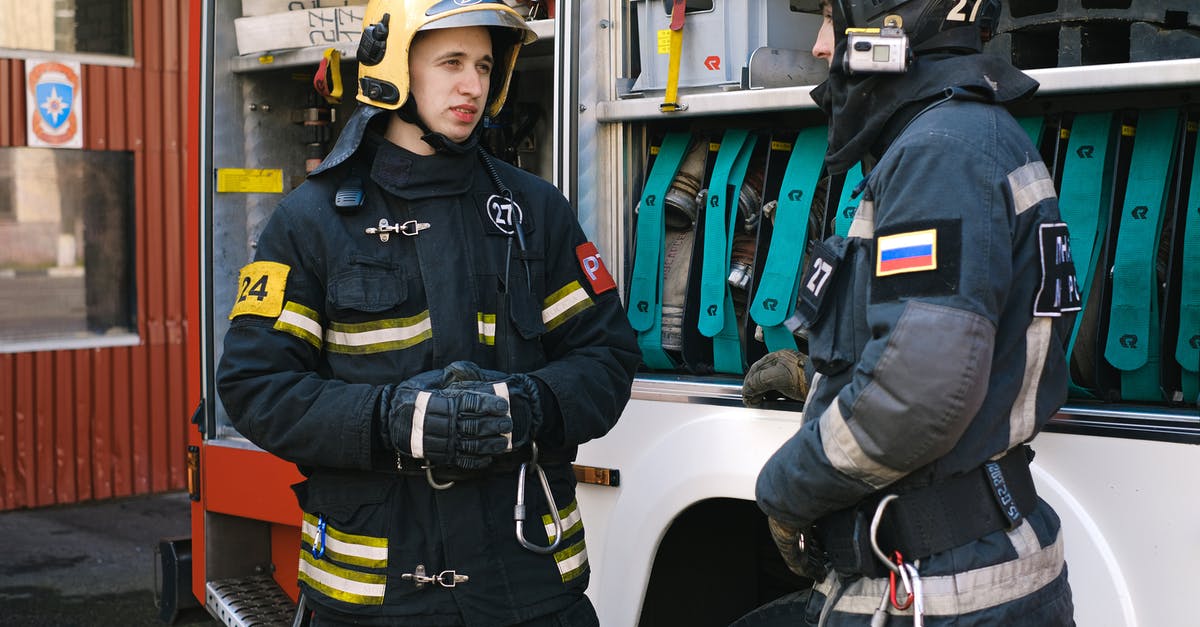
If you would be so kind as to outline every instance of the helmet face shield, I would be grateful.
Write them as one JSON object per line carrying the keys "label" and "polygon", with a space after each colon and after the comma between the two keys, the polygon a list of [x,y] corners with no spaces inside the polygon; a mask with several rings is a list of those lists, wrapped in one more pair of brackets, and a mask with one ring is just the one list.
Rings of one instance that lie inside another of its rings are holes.
{"label": "helmet face shield", "polygon": [[[536,36],[517,12],[499,0],[370,0],[364,13],[364,29],[358,51],[360,89],[357,98],[360,102],[391,110],[399,109],[409,98],[410,85],[409,52],[416,32],[436,29],[478,26],[488,27],[493,34],[494,53],[496,62],[492,80],[493,85],[486,111],[487,115],[495,115],[503,106],[520,47],[536,40]],[[512,37],[496,37],[496,28],[513,32]]]}

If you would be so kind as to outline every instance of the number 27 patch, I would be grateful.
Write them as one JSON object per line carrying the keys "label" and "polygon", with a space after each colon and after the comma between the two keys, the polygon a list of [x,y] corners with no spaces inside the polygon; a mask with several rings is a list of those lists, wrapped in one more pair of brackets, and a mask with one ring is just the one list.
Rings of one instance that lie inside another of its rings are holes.
{"label": "number 27 patch", "polygon": [[231,320],[238,316],[248,314],[269,317],[278,317],[282,310],[287,277],[291,267],[276,262],[258,261],[244,266],[240,272],[237,298],[229,316]]}

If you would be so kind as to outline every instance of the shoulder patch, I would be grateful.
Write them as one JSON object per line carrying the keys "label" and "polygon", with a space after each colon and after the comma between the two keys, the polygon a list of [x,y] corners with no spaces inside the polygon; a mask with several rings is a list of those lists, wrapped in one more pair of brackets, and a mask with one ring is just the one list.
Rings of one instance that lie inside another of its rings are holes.
{"label": "shoulder patch", "polygon": [[877,239],[876,276],[886,276],[937,269],[937,229],[925,230],[882,236]]}
{"label": "shoulder patch", "polygon": [[1049,223],[1039,225],[1039,237],[1042,277],[1035,300],[1033,315],[1039,317],[1059,317],[1065,312],[1073,312],[1082,310],[1082,300],[1070,247],[1070,236],[1067,223]]}
{"label": "shoulder patch", "polygon": [[576,254],[582,270],[590,283],[594,294],[598,295],[616,287],[615,282],[603,262],[596,246],[591,242],[586,242],[576,247]]}
{"label": "shoulder patch", "polygon": [[238,284],[238,297],[229,315],[229,319],[248,314],[273,318],[278,317],[283,309],[285,289],[290,266],[276,262],[258,261],[246,265],[241,269]]}

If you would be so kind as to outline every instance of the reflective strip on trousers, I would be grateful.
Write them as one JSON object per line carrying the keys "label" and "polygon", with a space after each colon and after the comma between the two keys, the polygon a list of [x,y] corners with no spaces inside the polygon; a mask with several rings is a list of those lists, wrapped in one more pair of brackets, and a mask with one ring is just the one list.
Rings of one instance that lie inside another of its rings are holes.
{"label": "reflective strip on trousers", "polygon": [[[324,541],[325,554],[335,562],[376,569],[387,568],[388,543],[386,538],[382,538],[344,533],[328,525],[325,530]],[[319,534],[316,517],[307,513],[303,516],[302,531],[302,542],[311,546]]]}
{"label": "reflective strip on trousers", "polygon": [[364,573],[343,568],[326,561],[315,558],[307,551],[301,551],[298,579],[326,596],[345,602],[363,605],[383,605],[387,579],[386,575]]}
{"label": "reflective strip on trousers", "polygon": [[[558,569],[564,583],[572,580],[588,571],[588,561],[585,541],[581,540],[553,554]],[[577,535],[583,530],[583,523],[577,501],[559,510],[559,515],[564,531],[563,536],[564,540]],[[551,516],[547,514],[542,516],[542,521],[544,525],[549,542],[554,542],[556,529]]]}
{"label": "reflective strip on trousers", "polygon": [[[1064,563],[1063,541],[1061,530],[1055,541],[1043,549],[1007,562],[951,575],[921,577],[924,602],[924,614],[928,616],[950,616],[970,613],[1010,603],[1036,592],[1052,582],[1061,574]],[[876,579],[862,578],[847,584],[844,592],[837,600],[833,610],[844,613],[870,615],[878,608],[880,600],[888,589],[889,579],[885,577]],[[838,573],[832,572],[826,579],[813,588],[828,597],[836,587]],[[1009,534],[1018,534],[1015,542],[1024,543],[1023,530],[1019,528]],[[1020,526],[1029,526],[1027,521]]]}

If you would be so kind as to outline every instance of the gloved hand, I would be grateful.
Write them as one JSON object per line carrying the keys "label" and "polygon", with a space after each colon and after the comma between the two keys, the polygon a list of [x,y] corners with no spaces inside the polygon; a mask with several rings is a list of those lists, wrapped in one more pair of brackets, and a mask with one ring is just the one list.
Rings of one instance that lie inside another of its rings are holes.
{"label": "gloved hand", "polygon": [[[494,395],[507,399],[509,414],[513,420],[509,444],[506,451],[518,450],[525,446],[539,433],[544,417],[542,410],[538,383],[531,377],[524,374],[509,374],[482,369],[476,366],[474,371],[480,378],[476,380],[463,379],[450,383],[448,389],[453,390],[463,390]],[[463,369],[459,369],[460,375],[469,371]],[[475,366],[469,362],[456,362],[456,364],[466,363]]]}
{"label": "gloved hand", "polygon": [[407,456],[426,460],[435,466],[454,466],[468,470],[482,469],[490,464],[493,456],[503,453],[508,448],[514,421],[508,414],[508,402],[497,394],[467,389],[418,389],[412,385],[419,382],[411,379],[404,384],[383,386],[379,403],[382,425],[381,434],[386,446]]}
{"label": "gloved hand", "polygon": [[777,350],[769,353],[751,365],[745,376],[742,389],[743,401],[746,406],[753,407],[760,405],[772,392],[794,400],[805,400],[809,390],[809,384],[805,368],[808,362],[807,356],[795,350]]}
{"label": "gloved hand", "polygon": [[809,558],[805,551],[803,535],[799,529],[792,528],[773,518],[768,518],[768,526],[774,542],[788,568],[797,575],[818,581],[824,579],[825,573],[821,572],[822,568]]}

